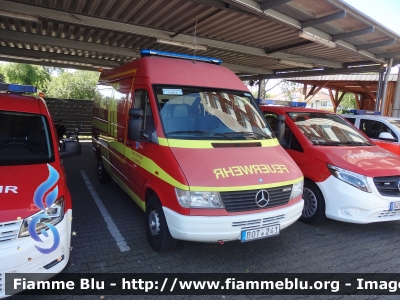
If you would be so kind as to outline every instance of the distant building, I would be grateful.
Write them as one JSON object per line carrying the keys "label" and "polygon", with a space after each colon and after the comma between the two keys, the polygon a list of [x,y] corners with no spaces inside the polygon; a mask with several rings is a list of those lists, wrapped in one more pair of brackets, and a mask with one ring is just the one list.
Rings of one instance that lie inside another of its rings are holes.
{"label": "distant building", "polygon": [[312,99],[308,101],[306,107],[310,108],[333,111],[334,109],[333,105],[330,98],[329,94],[321,90],[320,92],[315,95]]}
{"label": "distant building", "polygon": [[[329,94],[322,90],[314,95],[311,99],[307,101],[306,107],[311,108],[323,110],[333,111],[334,109]],[[280,94],[272,96],[267,99],[262,99],[261,104],[279,105],[288,106],[291,104],[291,101],[288,101],[286,96],[284,93],[280,93]],[[292,101],[300,102],[304,102],[303,88],[298,88],[291,94],[292,98]],[[307,93],[310,91],[308,89]]]}

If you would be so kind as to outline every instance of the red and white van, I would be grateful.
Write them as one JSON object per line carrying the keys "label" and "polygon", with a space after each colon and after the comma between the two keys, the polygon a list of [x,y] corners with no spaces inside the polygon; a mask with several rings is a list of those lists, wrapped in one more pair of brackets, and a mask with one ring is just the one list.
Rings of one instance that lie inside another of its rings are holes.
{"label": "red and white van", "polygon": [[282,148],[266,123],[249,91],[236,75],[226,68],[212,63],[220,61],[215,59],[148,50],[142,50],[143,57],[101,75],[93,107],[93,153],[98,163],[98,175],[101,182],[109,181],[111,176],[146,213],[146,229],[149,242],[155,251],[163,251],[174,248],[177,240],[208,242],[246,241],[275,235],[298,219],[303,208],[302,192],[303,178],[301,171]]}
{"label": "red and white van", "polygon": [[285,116],[286,124],[284,131],[279,132],[281,144],[301,169],[305,177],[303,198],[305,202],[304,209],[300,220],[310,223],[314,223],[325,217],[341,221],[356,223],[366,223],[384,221],[400,220],[400,157],[377,146],[348,122],[336,114],[319,110],[295,107],[276,107],[261,105],[261,109],[273,130],[280,131],[276,126],[279,116]]}
{"label": "red and white van", "polygon": [[29,273],[42,274],[41,279],[46,279],[62,271],[68,262],[70,251],[71,226],[72,214],[71,197],[66,184],[66,178],[61,159],[80,154],[80,144],[76,141],[65,141],[63,151],[59,151],[59,143],[53,121],[43,99],[39,97],[27,96],[21,94],[36,92],[36,87],[6,84],[0,84],[0,239],[0,297],[5,296],[4,285],[4,273]]}

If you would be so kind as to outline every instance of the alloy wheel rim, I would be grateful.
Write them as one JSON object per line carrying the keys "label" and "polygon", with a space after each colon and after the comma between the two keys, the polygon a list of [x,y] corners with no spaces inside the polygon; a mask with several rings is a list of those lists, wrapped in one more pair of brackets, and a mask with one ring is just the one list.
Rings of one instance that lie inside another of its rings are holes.
{"label": "alloy wheel rim", "polygon": [[308,188],[304,187],[303,192],[303,198],[305,202],[304,205],[303,212],[303,216],[307,218],[309,218],[313,216],[316,212],[318,207],[317,202],[317,198],[313,191]]}
{"label": "alloy wheel rim", "polygon": [[149,227],[150,231],[154,238],[158,238],[160,231],[160,224],[158,214],[156,210],[154,209],[152,209],[149,215]]}

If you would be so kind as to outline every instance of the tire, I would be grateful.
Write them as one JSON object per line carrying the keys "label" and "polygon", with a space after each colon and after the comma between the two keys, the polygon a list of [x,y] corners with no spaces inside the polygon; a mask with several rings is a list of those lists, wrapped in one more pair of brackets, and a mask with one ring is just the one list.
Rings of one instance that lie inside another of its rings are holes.
{"label": "tire", "polygon": [[97,165],[97,169],[98,179],[100,183],[108,183],[111,181],[111,177],[106,171],[102,162],[102,161],[101,157],[98,161]]}
{"label": "tire", "polygon": [[305,180],[303,192],[304,206],[301,217],[300,216],[300,221],[310,224],[314,224],[321,221],[326,218],[325,213],[325,201],[321,191],[315,183],[309,180]]}
{"label": "tire", "polygon": [[169,231],[168,227],[162,207],[161,203],[156,195],[151,195],[146,204],[146,214],[145,223],[147,236],[149,243],[154,250],[158,252],[162,252],[171,250],[175,248],[177,244],[177,240],[172,237]]}

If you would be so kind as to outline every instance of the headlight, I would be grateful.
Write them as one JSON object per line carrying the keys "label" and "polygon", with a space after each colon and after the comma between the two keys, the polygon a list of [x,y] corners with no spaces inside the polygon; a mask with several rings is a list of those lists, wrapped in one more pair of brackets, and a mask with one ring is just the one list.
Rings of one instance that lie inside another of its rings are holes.
{"label": "headlight", "polygon": [[367,181],[367,177],[335,166],[328,164],[327,165],[328,169],[332,175],[346,183],[359,189],[365,192],[367,192],[371,193],[371,191]]}
{"label": "headlight", "polygon": [[292,191],[290,197],[290,199],[293,199],[303,194],[303,190],[304,180],[302,180],[298,182],[294,184],[293,183]]}
{"label": "headlight", "polygon": [[40,211],[37,213],[23,220],[20,230],[19,234],[19,238],[29,236],[28,226],[31,221],[36,215],[40,214],[44,214],[49,216],[45,218],[41,218],[38,222],[36,226],[36,231],[39,235],[43,229],[48,231],[48,227],[43,223],[49,223],[55,225],[62,221],[64,214],[64,199],[65,198],[61,197],[55,201],[53,205],[45,210]]}
{"label": "headlight", "polygon": [[219,192],[204,192],[194,191],[194,192],[182,190],[176,187],[175,190],[178,201],[182,207],[189,208],[223,208],[224,206],[221,198]]}

